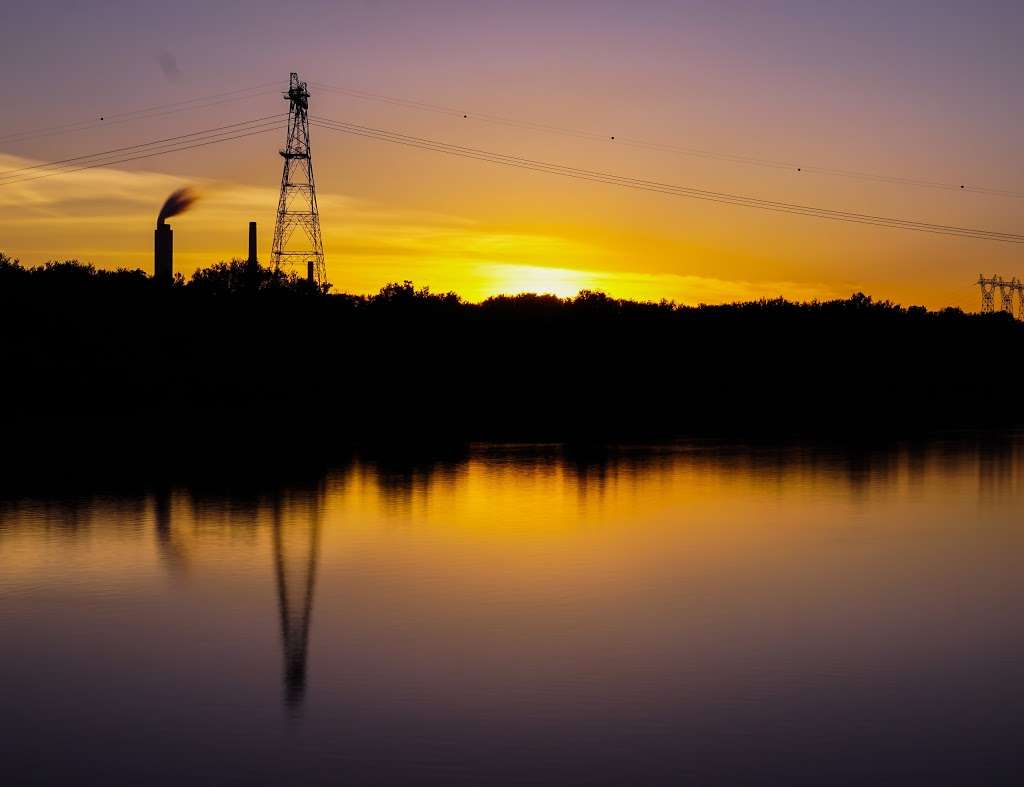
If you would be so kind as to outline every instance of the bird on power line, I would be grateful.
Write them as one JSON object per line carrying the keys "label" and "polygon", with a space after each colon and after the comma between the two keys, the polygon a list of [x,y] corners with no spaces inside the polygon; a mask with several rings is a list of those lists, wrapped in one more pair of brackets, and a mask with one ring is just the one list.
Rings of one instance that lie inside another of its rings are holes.
{"label": "bird on power line", "polygon": [[856,179],[884,183],[942,190],[958,190],[991,196],[1024,198],[1024,192],[980,186],[968,186],[958,181],[954,183],[822,166],[812,166],[750,156],[649,141],[617,134],[613,136],[523,119],[478,112],[466,112],[442,105],[316,82],[310,84],[319,89],[355,98],[441,114],[456,114],[482,122],[597,141],[615,141],[627,146],[742,164],[828,176]]}
{"label": "bird on power line", "polygon": [[[280,129],[284,113],[278,114],[139,144],[69,158],[52,162],[45,162],[0,173],[0,187],[78,172],[85,170],[144,159],[239,139]],[[129,155],[116,155],[123,152]]]}
{"label": "bird on power line", "polygon": [[528,170],[657,193],[755,208],[776,212],[815,217],[860,224],[1010,243],[1024,243],[1024,235],[851,212],[722,192],[717,192],[655,181],[651,181],[595,170],[590,170],[483,150],[316,116],[310,123],[330,130],[416,148]]}
{"label": "bird on power line", "polygon": [[114,123],[124,123],[145,119],[160,117],[187,111],[211,107],[271,94],[277,94],[277,90],[264,90],[267,86],[280,84],[276,81],[240,89],[127,111],[110,115],[99,116],[99,120],[80,121],[7,133],[0,136],[0,144],[16,144],[54,135],[67,134],[90,130],[99,127],[100,123],[108,126]]}
{"label": "bird on power line", "polygon": [[[742,206],[777,212],[883,227],[1012,243],[1024,243],[1024,235],[844,211],[682,186],[498,153],[321,117],[310,118],[310,123],[334,131],[476,160],[582,180],[669,195]],[[269,115],[249,120],[175,136],[0,172],[0,187],[45,178],[184,151],[268,132],[278,128],[280,115]]]}

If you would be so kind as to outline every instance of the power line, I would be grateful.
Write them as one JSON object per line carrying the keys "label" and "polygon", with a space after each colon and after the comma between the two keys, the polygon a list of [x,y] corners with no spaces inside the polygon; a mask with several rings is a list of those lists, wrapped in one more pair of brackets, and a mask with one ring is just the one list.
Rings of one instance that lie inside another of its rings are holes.
{"label": "power line", "polygon": [[0,172],[0,182],[18,173],[65,164],[71,162],[100,157],[110,154],[162,144],[186,138],[194,137],[241,126],[246,126],[263,121],[287,117],[286,113],[275,114],[214,128],[184,134],[140,144],[116,148],[105,151],[68,158]]}
{"label": "power line", "polygon": [[124,163],[202,147],[223,142],[231,141],[272,131],[280,131],[280,123],[276,121],[237,130],[244,133],[214,135],[213,139],[189,140],[189,144],[176,143],[166,149],[145,152],[138,155],[107,160],[67,169],[62,169],[52,172],[0,182],[0,187],[62,175],[70,174],[90,169]]}
{"label": "power line", "polygon": [[787,171],[857,179],[876,182],[952,191],[961,191],[1000,197],[1024,198],[1024,193],[995,188],[921,179],[781,161],[648,141],[618,134],[598,133],[479,112],[458,109],[454,107],[391,96],[316,82],[310,82],[313,87],[364,100],[373,101],[456,117],[540,132],[559,134],[594,141],[619,144],[626,146],[674,153],[702,158],[763,167]]}
{"label": "power line", "polygon": [[739,195],[709,191],[643,180],[601,172],[586,170],[463,147],[334,121],[338,126],[334,130],[415,147],[527,169],[634,188],[643,190],[790,213],[920,231],[1012,242],[1024,242],[1024,236],[890,218],[773,201]]}
{"label": "power line", "polygon": [[[657,193],[786,213],[875,226],[1012,243],[1024,243],[1024,235],[843,211],[683,186],[503,154],[321,117],[317,117],[312,123],[322,128],[391,143],[522,169]],[[264,133],[278,128],[277,114],[153,141],[26,167],[0,174],[0,186],[9,185],[174,153]],[[48,168],[56,170],[25,177],[22,172]],[[135,151],[131,156],[116,156],[129,151]]]}
{"label": "power line", "polygon": [[948,225],[823,208],[722,192],[717,192],[636,178],[492,152],[325,118],[318,117],[312,121],[317,126],[339,132],[506,166],[657,193],[754,208],[796,215],[801,215],[867,225],[1010,243],[1024,243],[1024,235]]}
{"label": "power line", "polygon": [[[138,153],[146,153],[146,157],[165,152],[174,152],[179,149],[185,149],[183,139],[190,143],[223,141],[237,137],[230,136],[235,132],[250,131],[263,128],[272,129],[278,127],[278,119],[273,121],[249,122],[180,136],[176,141],[157,141],[129,147],[122,150],[134,150]],[[69,163],[56,166],[53,171],[41,175],[9,177],[5,180],[0,180],[0,186],[14,184],[79,171],[83,169],[114,164],[135,159],[134,153],[131,157],[111,157],[111,152],[104,152],[87,156],[77,157]],[[44,163],[12,172],[50,167],[51,163]],[[74,161],[89,163],[89,166],[74,166]]]}
{"label": "power line", "polygon": [[[893,184],[1016,198],[1024,198],[1024,193],[1007,190],[810,165],[798,165],[794,163],[653,142],[619,135],[603,134],[474,111],[465,111],[453,107],[316,82],[311,82],[317,88],[352,97],[447,115],[535,131],[559,134],[592,141],[611,142],[628,146],[663,151],[710,159],[783,170],[860,179]],[[99,121],[93,120],[25,130],[0,136],[0,143],[13,144],[48,136],[70,133],[215,106],[279,92],[261,90],[279,83],[274,81],[235,90],[105,116]]]}
{"label": "power line", "polygon": [[0,136],[0,144],[14,144],[50,136],[78,132],[145,119],[160,117],[180,112],[206,108],[248,99],[279,92],[275,90],[268,91],[263,88],[280,83],[274,81],[246,88],[164,104],[104,116],[98,120],[94,119],[15,132]]}

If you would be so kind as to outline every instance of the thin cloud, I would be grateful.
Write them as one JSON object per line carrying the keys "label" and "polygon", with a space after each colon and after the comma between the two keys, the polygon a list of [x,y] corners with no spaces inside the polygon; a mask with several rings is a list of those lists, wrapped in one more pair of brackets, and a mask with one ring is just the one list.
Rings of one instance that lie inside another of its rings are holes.
{"label": "thin cloud", "polygon": [[[325,192],[319,195],[325,248],[336,291],[372,293],[388,282],[408,279],[441,291],[454,290],[473,301],[492,295],[532,290],[568,295],[582,289],[600,289],[613,296],[648,300],[671,299],[688,304],[725,302],[779,296],[800,300],[848,296],[856,287],[838,287],[819,282],[743,281],[667,273],[637,273],[615,269],[613,253],[599,245],[557,235],[494,229],[466,217],[422,211],[394,210],[377,203]],[[197,267],[246,254],[248,221],[258,221],[262,258],[267,259],[278,189],[184,178],[154,172],[99,168],[61,177],[0,186],[0,207],[18,208],[0,213],[1,250],[32,264],[51,259],[77,258],[105,267],[152,267],[153,219],[168,193],[187,184],[202,187],[205,199],[192,211],[174,219],[176,268],[187,276]],[[21,168],[39,162],[0,153],[0,171]]]}

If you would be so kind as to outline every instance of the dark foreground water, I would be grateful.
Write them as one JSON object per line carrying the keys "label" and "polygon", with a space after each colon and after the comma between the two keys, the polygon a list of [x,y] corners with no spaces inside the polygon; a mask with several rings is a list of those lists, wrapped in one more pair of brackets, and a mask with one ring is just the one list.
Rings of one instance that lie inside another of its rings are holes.
{"label": "dark foreground water", "polygon": [[356,462],[290,485],[169,484],[65,496],[8,490],[0,505],[0,784],[30,784],[673,785],[985,785],[1021,783],[1024,710],[1024,442],[963,437],[868,451],[684,446],[578,457],[555,448],[479,448],[445,463]]}

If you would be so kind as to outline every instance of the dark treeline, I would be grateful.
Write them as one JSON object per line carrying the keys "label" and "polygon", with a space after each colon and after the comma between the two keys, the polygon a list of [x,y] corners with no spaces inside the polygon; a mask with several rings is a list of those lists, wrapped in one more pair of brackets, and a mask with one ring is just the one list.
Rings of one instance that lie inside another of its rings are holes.
{"label": "dark treeline", "polygon": [[696,307],[617,300],[592,291],[567,299],[544,295],[500,296],[475,304],[404,284],[390,284],[373,297],[318,293],[305,280],[235,260],[213,266],[163,287],[140,271],[105,271],[70,261],[29,268],[0,255],[0,360],[5,378],[2,418],[7,434],[51,435],[54,451],[76,438],[95,445],[96,435],[129,436],[153,446],[200,440],[209,459],[221,443],[320,445],[369,441],[554,440],[587,441],[662,438],[696,434],[767,435],[885,435],[961,426],[1008,426],[1016,422],[1017,352],[1024,326],[1005,314],[983,315],[896,305],[856,293],[850,299],[798,304],[779,300]]}

